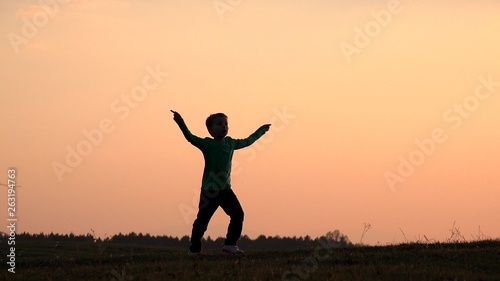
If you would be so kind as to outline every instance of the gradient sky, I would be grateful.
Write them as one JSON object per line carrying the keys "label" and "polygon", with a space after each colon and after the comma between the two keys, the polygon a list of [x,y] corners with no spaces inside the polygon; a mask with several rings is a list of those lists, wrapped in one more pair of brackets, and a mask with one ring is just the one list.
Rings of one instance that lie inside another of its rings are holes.
{"label": "gradient sky", "polygon": [[[319,236],[337,228],[354,242],[359,243],[365,222],[371,225],[362,242],[380,244],[431,239],[446,241],[454,224],[468,241],[480,236],[500,237],[500,172],[500,114],[500,36],[499,1],[309,1],[217,0],[213,1],[61,0],[37,1],[7,0],[0,3],[0,129],[0,182],[6,184],[8,167],[17,168],[17,231],[85,234],[93,231],[101,237],[134,231],[156,235],[189,236],[195,215],[203,166],[202,152],[187,142],[172,119],[170,108],[181,113],[191,131],[200,137],[209,136],[203,122],[210,113],[221,112],[228,114],[231,137],[245,138],[264,123],[272,123],[271,131],[255,144],[234,154],[232,185],[245,211],[244,235]],[[224,237],[229,218],[220,209],[212,220],[206,235]],[[7,221],[7,187],[2,187],[0,217]]]}

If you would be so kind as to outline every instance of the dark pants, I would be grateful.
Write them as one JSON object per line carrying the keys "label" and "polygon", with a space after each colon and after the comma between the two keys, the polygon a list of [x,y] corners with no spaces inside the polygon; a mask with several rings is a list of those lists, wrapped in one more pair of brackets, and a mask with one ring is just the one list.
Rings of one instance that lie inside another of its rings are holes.
{"label": "dark pants", "polygon": [[194,221],[192,230],[190,252],[201,252],[201,240],[208,226],[209,221],[219,206],[223,209],[226,214],[230,217],[230,221],[224,245],[236,245],[237,240],[239,239],[241,235],[244,216],[243,210],[236,196],[232,190],[228,189],[229,190],[213,191],[202,190],[200,196],[199,209],[196,220]]}

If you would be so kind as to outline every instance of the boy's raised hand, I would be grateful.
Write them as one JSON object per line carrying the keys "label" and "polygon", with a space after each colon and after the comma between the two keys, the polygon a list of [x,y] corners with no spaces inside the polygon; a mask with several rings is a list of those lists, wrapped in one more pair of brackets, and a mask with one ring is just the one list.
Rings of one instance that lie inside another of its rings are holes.
{"label": "boy's raised hand", "polygon": [[177,112],[173,110],[169,110],[174,114],[173,118],[175,122],[179,122],[183,120],[182,116]]}
{"label": "boy's raised hand", "polygon": [[264,132],[267,132],[270,128],[271,124],[265,124],[260,127]]}

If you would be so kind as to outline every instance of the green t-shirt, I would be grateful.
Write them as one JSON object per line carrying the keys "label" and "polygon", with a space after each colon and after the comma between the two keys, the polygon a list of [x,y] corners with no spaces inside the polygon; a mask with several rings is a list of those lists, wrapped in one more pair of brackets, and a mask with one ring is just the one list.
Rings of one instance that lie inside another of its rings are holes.
{"label": "green t-shirt", "polygon": [[231,164],[234,150],[240,149],[248,146],[252,144],[262,136],[265,132],[260,128],[248,137],[244,139],[234,139],[228,136],[225,137],[222,142],[217,141],[210,137],[201,138],[192,134],[187,127],[184,121],[178,123],[179,126],[186,140],[201,150],[203,154],[205,162],[201,190],[225,190],[231,188],[230,178],[231,168]]}

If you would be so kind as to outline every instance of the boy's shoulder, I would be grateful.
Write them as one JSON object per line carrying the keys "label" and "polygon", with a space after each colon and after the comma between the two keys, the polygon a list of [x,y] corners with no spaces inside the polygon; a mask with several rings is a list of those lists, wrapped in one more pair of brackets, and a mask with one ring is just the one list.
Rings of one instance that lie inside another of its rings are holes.
{"label": "boy's shoulder", "polygon": [[[207,143],[216,144],[220,144],[220,142],[216,141],[214,138],[210,137],[205,137],[200,139],[202,140],[202,141]],[[234,139],[228,136],[226,136],[223,141],[224,144],[227,143],[233,142],[234,140]]]}
{"label": "boy's shoulder", "polygon": [[234,144],[236,141],[237,140],[229,136],[226,136],[223,141],[222,143],[212,138],[208,137],[207,137],[203,140],[207,142],[218,147],[222,144],[222,145],[226,145],[230,146]]}

